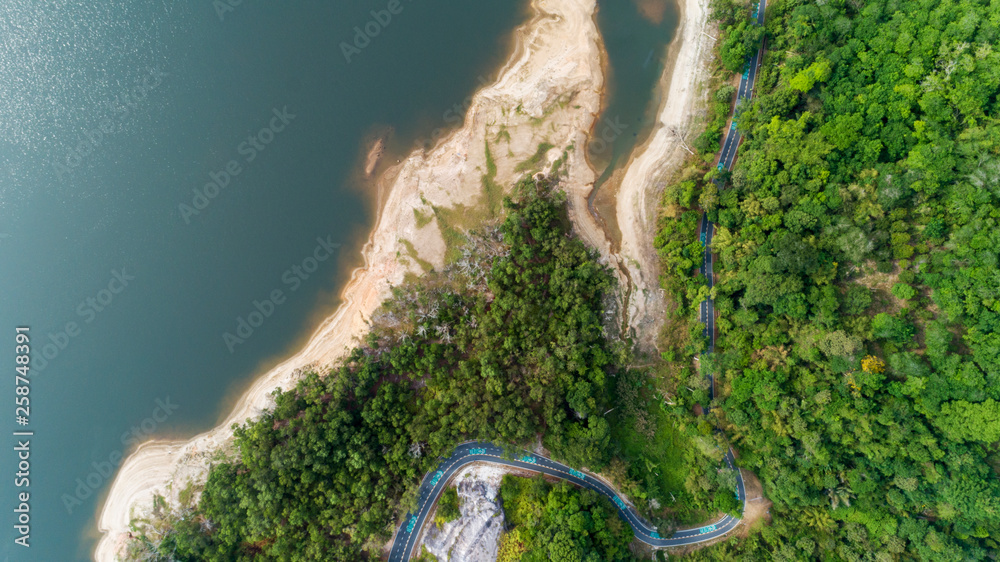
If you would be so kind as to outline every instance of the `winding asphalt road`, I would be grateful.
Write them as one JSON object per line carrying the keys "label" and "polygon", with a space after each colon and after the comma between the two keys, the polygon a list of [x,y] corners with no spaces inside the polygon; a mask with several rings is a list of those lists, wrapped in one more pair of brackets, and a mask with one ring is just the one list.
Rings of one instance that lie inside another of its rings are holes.
{"label": "winding asphalt road", "polygon": [[[718,170],[731,170],[736,158],[738,147],[742,139],[741,133],[738,131],[735,111],[742,101],[751,98],[764,51],[763,44],[746,64],[741,78],[730,127],[726,133],[717,167]],[[709,289],[714,287],[713,257],[710,248],[714,232],[714,225],[708,218],[707,214],[703,213],[700,230],[700,238],[705,247],[700,273],[706,277]],[[699,315],[705,326],[702,334],[709,340],[706,353],[713,353],[715,348],[715,323],[714,298],[701,302]],[[762,0],[754,9],[752,16],[756,25],[763,25],[765,16],[766,0]],[[709,399],[714,401],[714,376],[708,375],[710,385]],[[716,180],[716,184],[721,191],[723,186],[722,181]]]}
{"label": "winding asphalt road", "polygon": [[[668,538],[661,537],[653,527],[639,516],[635,511],[610,485],[590,474],[586,474],[543,456],[522,451],[506,456],[503,449],[490,443],[470,442],[458,446],[452,455],[441,461],[437,470],[426,475],[420,486],[417,512],[408,514],[395,535],[388,562],[403,562],[411,559],[421,532],[434,505],[452,477],[465,466],[474,463],[487,463],[529,470],[564,479],[578,486],[592,490],[611,500],[621,517],[629,523],[637,539],[653,547],[673,547],[694,544],[715,539],[725,535],[739,524],[741,519],[726,515],[711,525],[678,531]],[[700,273],[706,277],[710,289],[714,286],[713,258],[710,248],[715,227],[704,213],[700,228],[700,238],[705,247]],[[731,170],[742,138],[736,127],[735,108],[733,119],[724,141],[718,165],[718,170]],[[748,62],[740,82],[736,104],[752,95],[764,49],[762,45]],[[700,316],[706,327],[704,332],[709,341],[707,353],[714,352],[715,342],[714,301],[709,299],[701,303]],[[742,474],[737,470],[737,484],[736,497],[745,509],[746,495]],[[766,0],[760,0],[752,15],[756,25],[763,25]],[[724,459],[730,468],[735,468],[733,452],[730,448]],[[710,397],[714,400],[714,381],[709,374],[711,386]]]}
{"label": "winding asphalt road", "polygon": [[[638,540],[655,547],[666,547],[687,545],[711,540],[726,534],[739,523],[740,519],[727,515],[710,525],[675,532],[671,538],[662,538],[652,526],[637,514],[610,485],[592,475],[575,470],[563,464],[542,456],[523,451],[505,455],[503,449],[493,444],[481,442],[469,442],[458,446],[452,455],[442,461],[436,471],[425,476],[421,486],[416,514],[408,514],[396,534],[388,560],[392,562],[402,562],[410,559],[417,544],[421,530],[425,524],[432,508],[452,477],[464,467],[473,463],[486,463],[529,470],[564,479],[578,486],[592,490],[607,498],[615,505],[620,517],[628,522]],[[742,504],[746,499],[744,484],[741,475],[737,470],[737,485],[736,496]],[[724,457],[730,468],[734,468],[732,450]]]}

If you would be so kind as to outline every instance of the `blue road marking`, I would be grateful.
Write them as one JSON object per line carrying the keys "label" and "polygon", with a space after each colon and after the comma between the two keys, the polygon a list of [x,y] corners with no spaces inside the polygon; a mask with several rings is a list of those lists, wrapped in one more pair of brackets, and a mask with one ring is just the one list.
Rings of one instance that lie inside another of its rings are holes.
{"label": "blue road marking", "polygon": [[486,449],[482,448],[472,448],[474,449],[470,449],[470,454],[475,455],[481,455],[486,454]]}
{"label": "blue road marking", "polygon": [[[639,540],[655,548],[661,547],[694,544],[719,536],[734,529],[739,520],[728,516],[712,525],[684,531],[672,538],[665,538],[635,518],[624,499],[593,478],[588,478],[580,471],[543,457],[530,454],[516,456],[514,460],[505,460],[499,457],[485,461],[503,465],[516,466],[515,462],[523,462],[537,465],[536,471],[559,477],[573,476],[578,485],[595,491],[613,500],[621,516],[633,530]],[[432,509],[436,502],[430,501],[435,487],[431,482],[440,483],[447,470],[438,470],[428,476],[421,487],[421,509],[416,515],[407,514],[394,541],[389,560],[396,562],[408,560],[411,553],[414,539],[419,531],[417,525],[426,520],[427,510]],[[444,460],[443,466],[448,466],[449,471],[465,465],[481,461],[471,457],[470,452],[488,452],[491,448],[461,448],[448,459]],[[738,489],[743,483],[738,480]]]}
{"label": "blue road marking", "polygon": [[437,485],[443,475],[442,471],[438,470],[435,474],[431,481],[431,485],[432,487]]}

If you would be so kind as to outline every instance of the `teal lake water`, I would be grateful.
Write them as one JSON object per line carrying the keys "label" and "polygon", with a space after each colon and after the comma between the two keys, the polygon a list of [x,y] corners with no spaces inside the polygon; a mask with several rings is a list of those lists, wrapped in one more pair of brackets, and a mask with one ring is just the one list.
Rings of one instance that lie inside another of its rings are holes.
{"label": "teal lake water", "polygon": [[593,162],[603,173],[598,182],[599,187],[614,170],[623,165],[635,146],[645,140],[661,101],[655,89],[664,67],[665,49],[672,39],[677,25],[678,17],[676,4],[669,0],[599,0],[597,19],[607,53],[606,97],[601,119],[593,133],[588,150]]}
{"label": "teal lake water", "polygon": [[[370,14],[388,8],[390,1],[243,3],[219,17],[211,2],[101,0],[97,2],[6,0],[0,6],[0,204],[0,363],[9,367],[0,425],[5,434],[0,462],[0,504],[3,560],[60,562],[89,559],[96,537],[95,512],[114,475],[109,471],[134,444],[149,437],[186,437],[212,427],[251,378],[298,348],[323,316],[331,312],[373,220],[372,199],[353,182],[366,138],[391,126],[390,147],[406,147],[449,124],[443,116],[496,73],[509,51],[512,30],[525,19],[525,1],[401,0],[402,11],[383,24]],[[660,62],[654,45],[668,42],[673,19],[656,26],[639,17],[632,2],[603,2],[599,23],[607,36],[612,76],[609,114],[638,125],[646,115]],[[15,424],[14,383],[15,327],[29,325],[32,349],[30,423],[24,428]],[[30,487],[16,489],[16,430],[30,430]],[[30,492],[30,549],[14,544],[18,492]],[[615,139],[613,154],[627,153],[636,138],[627,133]],[[357,37],[354,26],[369,30],[371,37]],[[345,54],[342,41],[356,45]]]}
{"label": "teal lake water", "polygon": [[[142,437],[186,436],[213,426],[235,394],[271,363],[296,350],[323,314],[329,313],[373,221],[371,199],[351,185],[365,137],[376,127],[393,126],[396,143],[421,137],[424,127],[479,87],[477,76],[491,77],[505,57],[513,28],[523,21],[523,1],[403,0],[401,12],[383,26],[369,12],[387,9],[389,1],[243,3],[220,19],[209,2],[103,0],[98,2],[7,0],[0,7],[0,236],[0,364],[9,366],[0,426],[7,429],[0,465],[3,560],[56,562],[88,559],[94,544],[95,510],[110,481],[106,468]],[[30,326],[35,364],[32,372],[30,488],[14,489],[14,338],[16,325]],[[277,289],[285,298],[243,343],[227,346],[222,334],[231,332]],[[30,492],[30,549],[15,545],[14,510],[17,491]],[[374,32],[348,62],[340,43],[355,41],[354,25]],[[312,262],[319,238],[343,245],[327,259]],[[191,191],[211,181],[223,186],[214,198],[202,200]],[[44,345],[51,343],[43,370]]]}

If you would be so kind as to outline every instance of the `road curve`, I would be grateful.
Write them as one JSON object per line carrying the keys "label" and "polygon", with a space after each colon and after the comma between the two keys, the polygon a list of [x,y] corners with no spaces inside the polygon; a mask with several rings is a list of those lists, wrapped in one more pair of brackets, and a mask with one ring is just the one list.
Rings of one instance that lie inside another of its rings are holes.
{"label": "road curve", "polygon": [[[675,547],[705,542],[725,535],[739,524],[741,519],[726,515],[714,523],[702,527],[677,531],[669,538],[662,538],[652,526],[639,517],[615,490],[601,480],[543,456],[522,451],[514,455],[505,455],[503,449],[490,443],[470,442],[458,446],[452,455],[442,460],[435,472],[425,475],[420,487],[417,514],[407,514],[395,535],[388,562],[404,562],[410,559],[432,508],[452,476],[464,467],[473,463],[487,463],[529,470],[564,479],[578,486],[592,490],[612,501],[621,517],[628,522],[638,540],[653,547]],[[742,137],[736,127],[735,106],[732,123],[726,132],[718,165],[718,170],[731,170]],[[703,214],[700,229],[700,238],[705,247],[700,273],[706,277],[710,289],[714,283],[713,260],[710,248],[715,225]],[[747,63],[738,88],[737,107],[742,100],[751,98],[764,50],[762,45]],[[707,353],[714,352],[715,342],[714,301],[709,299],[701,304],[700,317],[705,324],[705,334],[709,342]],[[752,17],[756,25],[763,25],[766,0],[760,0],[753,10]],[[736,496],[745,510],[746,496],[742,475],[737,469],[737,485]],[[724,457],[729,468],[735,468],[733,452],[731,448]],[[709,374],[711,386],[710,397],[714,400],[714,382]]]}
{"label": "road curve", "polygon": [[[420,486],[417,513],[407,514],[395,536],[388,560],[392,562],[402,562],[410,559],[432,508],[452,477],[463,468],[473,463],[486,463],[529,470],[564,479],[578,486],[592,490],[609,499],[615,506],[620,517],[628,522],[638,540],[654,547],[671,547],[699,543],[723,536],[739,524],[741,519],[726,515],[712,524],[697,528],[678,531],[668,538],[661,537],[651,525],[639,517],[636,513],[612,487],[603,481],[543,456],[523,451],[505,455],[504,449],[490,443],[470,442],[458,446],[452,455],[441,461],[437,470],[426,475]],[[737,470],[737,488],[734,492],[741,503],[745,506],[746,496],[742,476]],[[732,450],[725,455],[726,464],[735,469]]]}

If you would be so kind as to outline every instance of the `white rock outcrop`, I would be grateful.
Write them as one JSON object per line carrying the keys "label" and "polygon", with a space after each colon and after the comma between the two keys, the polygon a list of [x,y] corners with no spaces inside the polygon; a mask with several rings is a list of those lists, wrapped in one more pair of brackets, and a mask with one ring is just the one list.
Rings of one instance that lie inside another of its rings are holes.
{"label": "white rock outcrop", "polygon": [[462,471],[455,477],[460,503],[461,517],[444,525],[440,530],[432,523],[424,535],[422,545],[441,562],[494,562],[497,558],[500,535],[503,529],[504,517],[498,490],[504,472],[497,468],[485,466],[473,466]]}

